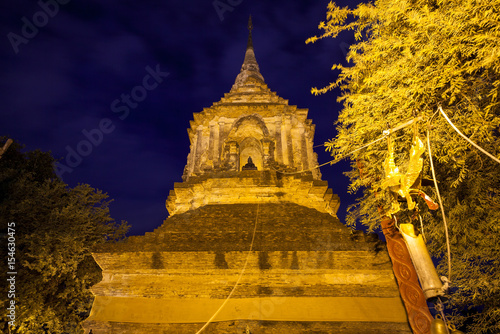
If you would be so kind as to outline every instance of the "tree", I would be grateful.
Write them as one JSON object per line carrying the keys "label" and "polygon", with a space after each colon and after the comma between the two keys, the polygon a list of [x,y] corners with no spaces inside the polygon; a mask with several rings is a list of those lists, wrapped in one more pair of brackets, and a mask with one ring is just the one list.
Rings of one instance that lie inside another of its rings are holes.
{"label": "tree", "polygon": [[[354,225],[358,220],[373,230],[380,224],[378,210],[388,213],[396,201],[394,192],[383,184],[388,179],[383,167],[388,154],[388,139],[372,142],[383,137],[383,132],[418,117],[419,121],[390,135],[394,148],[395,162],[403,173],[408,169],[410,149],[416,133],[426,143],[427,129],[438,184],[448,225],[451,253],[451,274],[447,265],[446,239],[441,211],[430,211],[421,199],[416,199],[429,249],[440,262],[438,272],[451,278],[453,289],[446,306],[451,321],[471,333],[500,333],[500,165],[470,145],[448,123],[441,112],[436,112],[440,106],[458,129],[480,146],[498,158],[500,154],[500,108],[498,96],[500,85],[500,0],[477,1],[473,0],[377,0],[372,3],[358,5],[355,9],[341,8],[332,2],[328,6],[326,22],[321,22],[319,26],[324,32],[321,36],[309,38],[308,42],[314,42],[321,38],[336,37],[341,31],[352,30],[357,41],[351,46],[346,58],[350,65],[334,65],[333,69],[338,71],[338,78],[323,89],[312,88],[312,93],[317,94],[340,88],[343,107],[338,117],[336,137],[325,144],[333,155],[339,158],[366,144],[370,146],[350,154],[351,168],[346,174],[351,178],[350,191],[363,190],[363,196],[349,208],[347,222]],[[395,213],[399,221],[415,223],[419,229],[421,223],[412,219],[416,210],[410,210],[403,201],[400,212]],[[424,154],[425,162],[420,176],[424,179],[432,179],[428,149]],[[421,189],[435,199],[437,195],[434,185],[422,182]]]}
{"label": "tree", "polygon": [[[2,232],[7,233],[7,223],[15,222],[15,253],[17,274],[15,278],[16,327],[11,329],[11,333],[79,333],[83,331],[80,324],[88,315],[93,298],[89,288],[101,280],[101,271],[91,256],[91,249],[99,243],[116,241],[124,237],[128,227],[126,222],[116,223],[109,214],[107,195],[83,183],[71,188],[56,177],[53,167],[55,161],[50,154],[39,150],[23,153],[19,144],[14,142],[0,159],[0,216]],[[4,143],[6,138],[0,138],[0,144]],[[7,293],[3,293],[1,297],[6,298]],[[2,269],[2,276],[7,272]],[[7,332],[6,324],[3,331]]]}

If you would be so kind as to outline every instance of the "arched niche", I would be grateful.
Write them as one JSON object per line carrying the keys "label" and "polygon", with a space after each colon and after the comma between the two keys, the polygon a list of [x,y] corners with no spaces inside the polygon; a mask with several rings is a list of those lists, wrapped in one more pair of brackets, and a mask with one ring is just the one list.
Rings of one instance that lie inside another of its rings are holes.
{"label": "arched niche", "polygon": [[[236,142],[238,147],[237,153],[232,156],[238,163],[237,170],[242,170],[242,167],[246,165],[250,156],[258,170],[263,170],[264,160],[264,150],[262,144],[263,141],[270,140],[269,130],[261,116],[257,114],[253,114],[251,115],[246,115],[241,117],[234,122],[225,141],[226,146],[231,142]],[[227,148],[225,152],[229,152]]]}
{"label": "arched niche", "polygon": [[239,119],[234,122],[228,136],[228,140],[235,140],[239,142],[248,137],[252,137],[258,140],[261,140],[266,137],[269,137],[269,131],[266,126],[260,115],[254,114],[240,117]]}
{"label": "arched niche", "polygon": [[249,156],[251,157],[254,164],[257,168],[257,170],[263,170],[263,154],[262,145],[260,141],[253,137],[247,137],[240,142],[239,147],[239,163],[240,169],[247,164]]}

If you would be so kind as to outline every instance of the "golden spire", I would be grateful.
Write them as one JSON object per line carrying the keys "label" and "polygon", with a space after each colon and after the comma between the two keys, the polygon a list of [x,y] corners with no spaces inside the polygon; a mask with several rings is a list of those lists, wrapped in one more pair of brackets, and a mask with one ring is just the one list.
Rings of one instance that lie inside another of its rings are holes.
{"label": "golden spire", "polygon": [[235,83],[232,88],[233,90],[244,85],[248,78],[252,77],[263,83],[264,83],[264,79],[260,72],[258,64],[255,57],[252,36],[251,32],[253,28],[251,17],[249,17],[248,26],[249,34],[248,38],[247,47],[244,60],[240,72],[237,77]]}
{"label": "golden spire", "polygon": [[252,22],[251,15],[249,16],[248,27],[249,33],[247,45],[247,50],[249,49],[253,49],[252,32],[253,27]]}

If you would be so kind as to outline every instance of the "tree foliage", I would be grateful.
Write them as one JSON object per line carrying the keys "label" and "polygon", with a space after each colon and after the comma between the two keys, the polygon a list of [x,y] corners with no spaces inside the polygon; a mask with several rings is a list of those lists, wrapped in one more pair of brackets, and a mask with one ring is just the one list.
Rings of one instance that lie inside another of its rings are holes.
{"label": "tree foliage", "polygon": [[[347,55],[348,65],[335,64],[332,69],[339,72],[337,79],[322,89],[312,88],[314,94],[324,93],[335,88],[343,90],[339,100],[343,105],[337,124],[337,136],[326,144],[334,156],[340,157],[382,136],[383,132],[416,117],[422,117],[417,128],[407,127],[391,135],[395,148],[395,162],[403,172],[407,169],[414,130],[425,141],[428,129],[437,179],[449,225],[452,265],[451,280],[455,291],[450,297],[447,307],[456,325],[463,325],[468,333],[500,333],[500,165],[478,151],[457,134],[437,111],[440,105],[453,122],[464,134],[496,157],[500,156],[500,107],[499,103],[500,71],[500,0],[377,0],[371,3],[361,4],[354,9],[338,7],[333,1],[328,5],[327,20],[320,23],[319,28],[324,31],[321,36],[309,38],[308,43],[327,37],[335,38],[341,31],[352,31],[356,38]],[[388,145],[385,138],[351,155],[350,188],[352,192],[362,189],[363,195],[356,204],[349,208],[348,223],[353,224],[359,221],[373,229],[378,226],[380,216],[378,210],[387,210],[394,198],[389,190],[380,188],[385,176],[382,165],[388,154]],[[438,269],[441,274],[450,275],[446,267],[446,245],[441,211],[429,211],[421,199],[418,204],[429,248],[434,256],[442,261]],[[399,221],[411,222],[414,211],[402,210],[397,215]],[[426,151],[422,177],[430,179],[429,155]],[[422,185],[422,190],[436,199],[434,186]]]}
{"label": "tree foliage", "polygon": [[[15,222],[16,254],[16,327],[11,329],[11,333],[82,333],[80,323],[87,317],[93,299],[89,288],[101,280],[101,271],[91,256],[91,250],[96,244],[114,241],[123,238],[128,228],[126,222],[116,223],[109,214],[107,195],[85,184],[71,188],[56,177],[53,168],[54,160],[49,152],[34,151],[23,153],[20,145],[15,142],[0,159],[0,218],[2,229],[6,233],[8,222]],[[7,294],[3,292],[2,299],[6,298]],[[1,145],[6,138],[0,138]],[[7,332],[7,322],[3,329]]]}

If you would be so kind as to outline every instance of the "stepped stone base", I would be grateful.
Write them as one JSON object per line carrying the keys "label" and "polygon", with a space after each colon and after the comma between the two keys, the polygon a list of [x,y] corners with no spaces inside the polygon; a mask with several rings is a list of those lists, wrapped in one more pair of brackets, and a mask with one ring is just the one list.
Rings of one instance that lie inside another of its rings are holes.
{"label": "stepped stone base", "polygon": [[161,227],[141,237],[131,237],[122,243],[105,245],[92,255],[103,270],[103,280],[91,289],[96,296],[90,317],[85,323],[86,332],[92,330],[94,334],[123,333],[195,333],[212,317],[236,286],[231,297],[204,332],[209,333],[243,333],[247,325],[252,333],[411,333],[385,246],[376,237],[351,232],[332,215],[299,205],[286,203],[210,205],[169,217]]}
{"label": "stepped stone base", "polygon": [[[210,323],[203,332],[207,334],[242,334],[248,328],[252,334],[411,334],[407,324],[401,324],[377,322],[307,322],[291,321],[287,322],[267,321],[243,320],[233,320],[235,321],[216,322]],[[156,334],[194,334],[203,327],[205,323],[179,324],[138,324],[110,322],[104,324],[100,323],[88,323],[88,327],[93,328],[93,333],[120,334],[153,333]]]}

